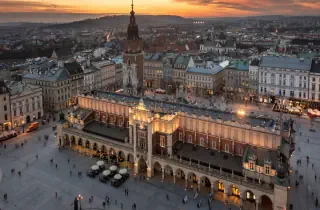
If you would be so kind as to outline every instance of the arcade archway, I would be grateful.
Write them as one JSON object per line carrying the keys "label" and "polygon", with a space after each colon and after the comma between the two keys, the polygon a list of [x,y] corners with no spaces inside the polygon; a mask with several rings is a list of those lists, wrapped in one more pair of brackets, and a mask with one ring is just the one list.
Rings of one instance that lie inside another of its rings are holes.
{"label": "arcade archway", "polygon": [[262,195],[259,200],[259,208],[257,209],[262,210],[273,210],[273,203],[271,199],[267,196],[266,195]]}
{"label": "arcade archway", "polygon": [[256,205],[259,205],[256,202],[256,198],[255,194],[251,191],[249,190],[247,190],[243,192],[243,208],[246,209],[252,210],[256,209]]}
{"label": "arcade archway", "polygon": [[147,169],[148,167],[146,161],[142,158],[140,158],[138,162],[138,170],[139,174],[146,175],[147,175]]}

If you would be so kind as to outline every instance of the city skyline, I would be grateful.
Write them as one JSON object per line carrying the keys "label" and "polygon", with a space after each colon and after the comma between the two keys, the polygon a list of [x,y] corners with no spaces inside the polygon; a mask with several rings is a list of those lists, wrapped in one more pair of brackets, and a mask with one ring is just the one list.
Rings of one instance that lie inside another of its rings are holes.
{"label": "city skyline", "polygon": [[[154,0],[150,1],[144,0],[134,0],[136,14],[159,15],[176,15],[188,18],[230,17],[270,15],[317,15],[320,8],[320,1],[314,0],[282,0],[284,1],[268,0],[264,1],[260,0],[249,1],[245,0],[226,0],[222,1],[214,0]],[[114,2],[110,2],[99,0],[95,0],[91,1],[87,0],[75,1],[77,0],[57,1],[51,1],[45,0],[39,1],[27,0],[23,1],[17,0],[12,1],[6,0],[0,0],[0,11],[16,13],[16,12],[23,13],[27,12],[35,15],[38,13],[74,13],[98,15],[117,14],[129,14],[131,1],[129,0],[123,0]]]}

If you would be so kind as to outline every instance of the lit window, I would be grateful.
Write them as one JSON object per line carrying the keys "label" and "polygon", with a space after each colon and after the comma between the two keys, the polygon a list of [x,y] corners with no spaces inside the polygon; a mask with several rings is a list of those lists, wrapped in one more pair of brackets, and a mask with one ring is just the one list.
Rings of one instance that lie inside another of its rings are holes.
{"label": "lit window", "polygon": [[250,170],[254,170],[254,162],[253,161],[249,161],[249,168]]}
{"label": "lit window", "polygon": [[189,135],[188,138],[188,142],[191,143],[192,143],[192,135]]}
{"label": "lit window", "polygon": [[160,136],[160,145],[161,147],[165,147],[165,136]]}
{"label": "lit window", "polygon": [[204,146],[204,138],[200,138],[200,146]]}

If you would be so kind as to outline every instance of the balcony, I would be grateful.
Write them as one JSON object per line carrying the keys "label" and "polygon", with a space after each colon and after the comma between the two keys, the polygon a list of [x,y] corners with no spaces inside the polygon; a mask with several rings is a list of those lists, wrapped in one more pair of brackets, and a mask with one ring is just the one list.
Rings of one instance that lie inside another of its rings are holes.
{"label": "balcony", "polygon": [[180,159],[176,156],[171,156],[173,157],[169,158],[166,156],[157,155],[153,155],[153,158],[156,160],[162,161],[167,163],[170,164],[178,166],[182,168],[186,168],[193,171],[197,171],[206,175],[216,177],[216,178],[229,181],[239,185],[246,186],[250,188],[252,188],[268,193],[273,194],[273,188],[274,190],[273,184],[260,183],[260,184],[255,181],[252,181],[244,177],[233,174],[228,173],[208,167],[207,167],[187,161]]}

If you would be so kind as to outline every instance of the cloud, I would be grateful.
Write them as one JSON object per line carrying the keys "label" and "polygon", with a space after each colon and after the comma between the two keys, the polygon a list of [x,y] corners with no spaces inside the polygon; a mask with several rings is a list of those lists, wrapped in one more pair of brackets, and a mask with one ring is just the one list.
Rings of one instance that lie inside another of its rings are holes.
{"label": "cloud", "polygon": [[11,10],[18,11],[22,11],[20,10],[26,11],[30,10],[31,11],[35,11],[33,10],[40,11],[47,11],[64,12],[72,10],[75,7],[67,5],[61,5],[51,4],[43,2],[37,1],[19,1],[21,0],[16,1],[4,0],[0,0],[0,8],[2,8],[4,12],[5,11]]}
{"label": "cloud", "polygon": [[173,0],[174,2],[185,3],[190,5],[199,6],[212,7],[212,9],[229,10],[239,11],[246,12],[250,12],[256,14],[266,15],[277,14],[283,14],[290,15],[288,14],[297,15],[304,15],[302,14],[312,15],[313,14],[318,15],[319,11],[320,3],[319,5],[320,0],[253,0],[249,1],[243,0]]}

